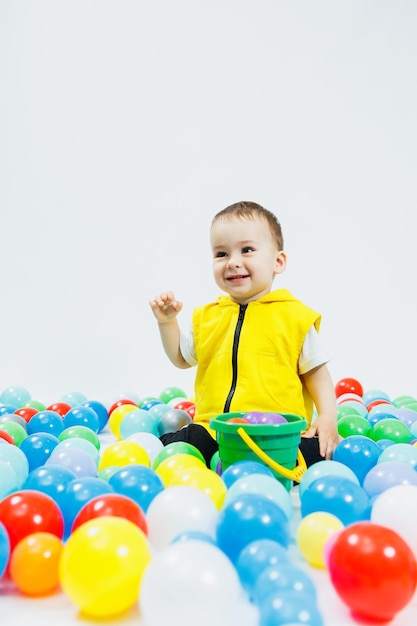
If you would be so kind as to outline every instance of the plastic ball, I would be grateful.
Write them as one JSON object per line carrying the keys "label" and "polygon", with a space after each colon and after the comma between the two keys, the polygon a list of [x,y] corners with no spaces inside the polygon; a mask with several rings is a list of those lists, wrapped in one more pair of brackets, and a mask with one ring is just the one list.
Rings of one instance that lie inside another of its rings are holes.
{"label": "plastic ball", "polygon": [[257,577],[253,595],[255,601],[258,606],[272,593],[291,591],[298,593],[299,603],[302,604],[305,597],[316,603],[318,598],[315,584],[307,572],[299,567],[290,562],[280,562],[266,567]]}
{"label": "plastic ball", "polygon": [[71,447],[63,447],[59,443],[54,449],[48,459],[46,460],[45,465],[52,464],[67,468],[73,472],[78,477],[96,477],[98,473],[96,461],[92,458],[91,454],[80,447],[73,446]]}
{"label": "plastic ball", "polygon": [[349,479],[342,476],[337,476],[327,475],[317,479],[310,484],[305,491],[301,499],[301,515],[304,517],[311,513],[320,511],[330,513],[337,517],[345,526],[352,523],[363,520],[370,520],[371,503],[368,493],[358,484]]}
{"label": "plastic ball", "polygon": [[373,621],[389,621],[411,601],[415,593],[417,582],[417,564],[412,551],[405,541],[395,532],[390,529],[373,522],[364,522],[351,525],[340,532],[335,541],[329,554],[328,568],[331,581],[340,598],[350,609],[355,619]]}
{"label": "plastic ball", "polygon": [[377,441],[380,439],[389,439],[397,443],[409,443],[413,437],[408,427],[397,418],[385,418],[374,425],[370,435],[373,440]]}
{"label": "plastic ball", "polygon": [[405,463],[393,461],[387,461],[383,463],[379,463],[369,471],[364,480],[363,487],[371,499],[373,499],[387,489],[397,485],[417,485],[417,471],[410,465]]}
{"label": "plastic ball", "polygon": [[74,426],[84,426],[92,430],[93,432],[98,433],[100,426],[99,418],[96,412],[90,407],[83,405],[71,408],[63,417],[64,428],[68,428]]}
{"label": "plastic ball", "polygon": [[120,437],[124,440],[134,433],[143,432],[152,434],[156,436],[158,435],[158,428],[159,420],[148,411],[139,408],[129,412],[122,418],[119,427]]}
{"label": "plastic ball", "polygon": [[176,472],[169,484],[169,486],[181,485],[188,486],[193,486],[207,494],[216,506],[217,510],[221,509],[225,501],[227,489],[220,476],[206,467],[189,467]]}
{"label": "plastic ball", "polygon": [[363,480],[370,469],[376,465],[381,452],[381,450],[377,443],[372,440],[368,437],[363,435],[353,435],[339,442],[333,454],[333,461],[341,463],[351,470],[356,476],[360,484],[363,484]]}
{"label": "plastic ball", "polygon": [[59,504],[64,520],[64,539],[66,539],[71,533],[73,523],[75,518],[83,506],[95,497],[109,493],[115,493],[112,487],[108,482],[96,477],[78,477],[66,484],[64,492],[60,495]]}
{"label": "plastic ball", "polygon": [[27,422],[29,421],[32,416],[38,412],[38,409],[37,409],[33,407],[21,407],[15,411],[15,414],[21,417]]}
{"label": "plastic ball", "polygon": [[109,445],[103,452],[100,459],[98,467],[99,471],[110,465],[125,466],[129,464],[138,464],[150,467],[150,460],[146,451],[139,445],[131,441],[121,441]]}
{"label": "plastic ball", "polygon": [[52,593],[58,589],[59,583],[59,563],[63,547],[62,540],[53,534],[46,532],[34,532],[21,540],[15,547],[11,555],[9,571],[11,579],[19,590],[26,596],[43,596]]}
{"label": "plastic ball", "polygon": [[150,504],[153,500],[164,488],[163,482],[153,469],[137,464],[131,464],[122,468],[118,467],[116,469],[108,479],[109,484],[115,492],[130,498],[146,513]]}
{"label": "plastic ball", "polygon": [[95,497],[88,501],[80,510],[73,521],[72,528],[72,533],[81,525],[92,519],[105,516],[121,517],[130,521],[137,526],[147,535],[147,522],[143,511],[139,505],[130,498],[121,494],[113,493],[107,493]]}
{"label": "plastic ball", "polygon": [[29,463],[25,454],[21,449],[21,448],[11,444],[8,444],[0,446],[0,460],[8,464],[14,471],[16,475],[19,487],[23,484],[29,472]]}
{"label": "plastic ball", "polygon": [[29,467],[29,471],[30,471],[45,464],[45,463],[50,456],[52,452],[59,443],[59,439],[55,435],[48,433],[41,432],[26,436],[20,445],[20,450],[25,454]]}
{"label": "plastic ball", "polygon": [[21,386],[12,386],[3,390],[0,395],[0,402],[5,404],[16,405],[16,407],[21,407],[27,402],[31,400],[31,395],[29,391],[25,388]]}
{"label": "plastic ball", "polygon": [[[190,540],[185,542],[175,542],[154,556],[143,576],[139,604],[141,614],[147,626],[160,626],[164,624],[180,624],[184,626],[207,626],[233,624],[236,606],[240,598],[241,588],[237,574],[233,566],[223,552],[207,541]],[[184,601],[184,590],[189,590],[186,603]]]}
{"label": "plastic ball", "polygon": [[266,475],[273,477],[274,475],[272,471],[265,465],[256,461],[247,461],[243,460],[234,463],[222,471],[222,478],[228,488],[230,488],[236,481],[242,477],[254,474],[256,473]]}
{"label": "plastic ball", "polygon": [[126,437],[126,441],[131,441],[141,446],[147,453],[149,457],[151,466],[153,467],[154,462],[159,453],[164,449],[164,447],[160,439],[155,435],[151,433],[145,432],[138,432],[130,435]]}
{"label": "plastic ball", "polygon": [[80,611],[82,615],[96,619],[110,618],[123,614],[137,602],[142,576],[151,558],[150,550],[146,536],[141,529],[129,520],[111,516],[93,519],[80,526],[69,538],[64,546],[59,567],[59,575],[61,586],[64,592]]}
{"label": "plastic ball", "polygon": [[121,404],[115,408],[109,413],[108,426],[113,435],[118,439],[121,439],[120,428],[121,421],[122,421],[126,414],[132,411],[135,411],[139,408],[135,405],[130,403]]}
{"label": "plastic ball", "polygon": [[303,494],[310,484],[319,478],[326,476],[343,477],[348,479],[357,484],[359,484],[359,480],[353,470],[348,465],[334,459],[329,459],[314,464],[307,468],[299,484],[299,494],[301,499],[303,498]]}
{"label": "plastic ball", "polygon": [[365,392],[362,397],[363,402],[368,406],[372,402],[380,400],[380,401],[391,402],[389,395],[385,391],[378,389],[370,389]]}
{"label": "plastic ball", "polygon": [[186,454],[194,456],[201,460],[205,464],[204,458],[201,452],[193,445],[189,443],[185,442],[177,441],[179,442],[173,442],[164,446],[163,446],[161,441],[162,448],[158,454],[155,458],[153,464],[154,469],[157,469],[160,463],[169,457],[179,454]]}
{"label": "plastic ball", "polygon": [[106,426],[108,422],[109,417],[109,413],[104,404],[95,400],[89,400],[80,406],[85,406],[94,410],[98,417],[99,421],[99,428],[98,432],[103,431]]}
{"label": "plastic ball", "polygon": [[372,427],[368,420],[365,417],[359,416],[346,415],[338,420],[337,426],[339,435],[344,438],[355,435],[361,435],[365,436],[369,435]]}
{"label": "plastic ball", "polygon": [[340,519],[333,514],[321,511],[318,511],[305,516],[299,523],[296,533],[296,538],[297,544],[301,553],[309,565],[318,568],[325,568],[326,566],[324,555],[325,546],[328,540],[339,531],[345,527]]}
{"label": "plastic ball", "polygon": [[411,427],[416,424],[417,420],[417,411],[405,407],[397,409],[396,414],[397,419],[401,420],[411,431]]}
{"label": "plastic ball", "polygon": [[156,552],[168,546],[174,538],[184,531],[200,531],[208,534],[214,538],[218,512],[211,498],[205,493],[195,487],[185,486],[174,486],[166,488],[154,497],[147,510],[148,535],[150,543]]}
{"label": "plastic ball", "polygon": [[[75,448],[79,450],[82,450],[88,454],[94,462],[94,463],[97,468],[100,457],[100,451],[95,447],[93,443],[84,438],[78,437],[69,437],[59,442],[59,443],[54,449],[51,455],[52,459],[51,462],[54,462],[54,459],[58,459],[59,455],[64,451],[69,450]],[[96,475],[96,471],[95,473],[91,475]]]}
{"label": "plastic ball", "polygon": [[62,511],[62,500],[66,491],[67,485],[72,481],[76,479],[76,474],[68,468],[51,464],[38,467],[30,472],[22,486],[22,490],[30,489],[44,493],[52,498]]}
{"label": "plastic ball", "polygon": [[283,565],[285,567],[290,566],[290,560],[289,551],[276,541],[268,539],[255,540],[244,547],[241,551],[235,564],[241,583],[251,599],[253,599],[254,590],[258,579],[264,570],[271,566]]}
{"label": "plastic ball", "polygon": [[8,433],[12,438],[14,445],[20,446],[23,440],[27,437],[27,433],[26,429],[19,424],[11,420],[9,421],[5,421],[1,422],[0,427],[2,431]]}
{"label": "plastic ball", "polygon": [[84,404],[88,399],[84,393],[79,391],[71,391],[64,394],[60,399],[60,401],[68,404],[72,407]]}
{"label": "plastic ball", "polygon": [[199,457],[189,454],[180,453],[170,456],[169,456],[159,463],[154,469],[162,481],[165,487],[169,485],[177,473],[183,470],[195,467],[203,469],[207,469],[206,465]]}
{"label": "plastic ball", "polygon": [[189,414],[185,411],[171,408],[170,410],[166,411],[162,414],[158,423],[158,432],[159,436],[172,432],[174,432],[189,424],[193,423],[193,420]]}
{"label": "plastic ball", "polygon": [[172,400],[176,398],[183,398],[187,399],[187,395],[183,389],[174,386],[170,386],[165,388],[161,391],[159,395],[159,399],[163,402],[167,404]]}
{"label": "plastic ball", "polygon": [[371,515],[371,521],[390,528],[401,536],[411,548],[415,557],[417,558],[417,485],[399,485],[388,488],[374,499]]}
{"label": "plastic ball", "polygon": [[238,497],[220,511],[216,529],[216,541],[219,546],[235,564],[242,549],[256,539],[272,539],[277,541],[287,548],[289,544],[290,534],[288,518],[280,506],[264,495],[244,493]]}
{"label": "plastic ball", "polygon": [[137,408],[139,408],[138,407],[137,403],[133,400],[126,398],[120,398],[117,400],[109,407],[108,412],[109,417],[110,417],[114,410],[124,405],[131,406],[133,406],[133,410]]}
{"label": "plastic ball", "polygon": [[335,389],[336,398],[346,393],[354,393],[362,397],[363,395],[363,387],[361,383],[357,379],[349,377],[345,377],[336,382]]}
{"label": "plastic ball", "polygon": [[72,407],[68,403],[62,402],[55,402],[45,408],[47,409],[45,410],[50,410],[55,412],[62,416],[62,417],[66,415],[66,414]]}
{"label": "plastic ball", "polygon": [[64,528],[64,523],[62,513],[58,506],[51,497],[43,493],[32,490],[21,490],[13,493],[5,497],[0,503],[0,519],[7,531],[10,541],[11,550],[13,551],[18,542],[28,535],[34,532],[50,532],[62,540]]}
{"label": "plastic ball", "polygon": [[283,484],[273,477],[265,474],[252,474],[254,475],[245,476],[237,480],[229,488],[226,495],[224,503],[227,505],[242,494],[245,493],[262,494],[279,505],[284,512],[288,520],[292,520],[293,510],[291,498],[289,491],[285,488]]}
{"label": "plastic ball", "polygon": [[68,439],[73,438],[79,438],[84,439],[88,441],[95,446],[97,450],[101,450],[101,445],[100,440],[98,434],[93,431],[89,428],[83,425],[76,425],[65,428],[62,432],[58,437],[59,441],[62,442]]}
{"label": "plastic ball", "polygon": [[27,431],[29,435],[34,433],[45,432],[57,436],[64,430],[64,424],[63,419],[57,412],[46,410],[38,411],[29,421],[27,425]]}
{"label": "plastic ball", "polygon": [[260,626],[277,626],[281,624],[287,626],[291,626],[291,624],[308,624],[308,626],[324,626],[323,618],[314,598],[305,594],[300,601],[301,594],[297,591],[289,590],[282,591],[280,590],[272,593],[265,597],[259,606],[259,622]]}
{"label": "plastic ball", "polygon": [[381,463],[389,461],[406,463],[410,465],[415,469],[417,469],[417,448],[407,443],[395,443],[389,447],[385,450],[381,452],[378,459],[378,463]]}

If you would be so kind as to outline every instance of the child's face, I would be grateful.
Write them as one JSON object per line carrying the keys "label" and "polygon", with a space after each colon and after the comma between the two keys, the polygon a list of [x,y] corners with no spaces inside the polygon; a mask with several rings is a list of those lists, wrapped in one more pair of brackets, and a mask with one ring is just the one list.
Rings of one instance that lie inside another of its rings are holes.
{"label": "child's face", "polygon": [[284,271],[286,264],[286,254],[278,249],[266,221],[261,218],[253,220],[233,218],[215,220],[211,230],[211,244],[213,255],[213,271],[215,282],[219,288],[229,294],[232,300],[240,304],[244,304],[257,299],[270,292],[275,275]]}

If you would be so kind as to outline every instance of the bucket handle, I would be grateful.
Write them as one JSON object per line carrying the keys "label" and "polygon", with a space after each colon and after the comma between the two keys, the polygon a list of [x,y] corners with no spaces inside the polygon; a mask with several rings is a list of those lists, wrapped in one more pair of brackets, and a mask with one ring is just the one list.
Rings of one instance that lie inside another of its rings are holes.
{"label": "bucket handle", "polygon": [[237,433],[248,446],[265,464],[278,473],[289,479],[300,482],[307,469],[306,463],[301,451],[298,448],[298,458],[297,456],[298,464],[292,471],[279,464],[266,454],[253,440],[242,427],[238,427]]}

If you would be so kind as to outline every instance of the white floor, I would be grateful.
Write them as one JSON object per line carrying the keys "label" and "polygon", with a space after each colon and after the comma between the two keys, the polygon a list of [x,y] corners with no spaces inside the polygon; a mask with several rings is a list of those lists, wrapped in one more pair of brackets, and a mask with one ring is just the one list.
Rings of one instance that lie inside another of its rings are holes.
{"label": "white floor", "polygon": [[[79,615],[77,609],[62,592],[43,598],[28,598],[21,595],[10,583],[3,579],[0,583],[0,626],[11,626],[16,624],[27,624],[31,626],[80,626],[88,624],[97,624],[101,622],[89,620]],[[324,570],[314,568],[307,565],[294,542],[290,549],[295,563],[305,568],[315,582],[318,594],[318,604],[326,626],[345,626],[359,624],[350,615],[348,608],[344,605],[337,595],[330,581],[328,573]],[[392,626],[412,626],[417,624],[417,592],[414,598],[388,625]],[[141,626],[146,626],[139,613],[139,607],[135,607],[119,618],[110,620],[102,623],[126,626],[130,625]],[[293,507],[292,532],[293,538],[300,518],[299,498],[297,491],[291,492]],[[159,626],[182,626],[172,622]],[[223,626],[221,623],[213,626]]]}

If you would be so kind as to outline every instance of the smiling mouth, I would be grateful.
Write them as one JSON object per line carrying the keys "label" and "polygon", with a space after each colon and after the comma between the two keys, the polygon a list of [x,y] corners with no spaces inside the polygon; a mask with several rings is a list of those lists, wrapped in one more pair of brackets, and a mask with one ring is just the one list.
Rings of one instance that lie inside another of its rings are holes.
{"label": "smiling mouth", "polygon": [[249,277],[249,275],[235,275],[227,277],[227,280],[230,282],[239,281]]}

